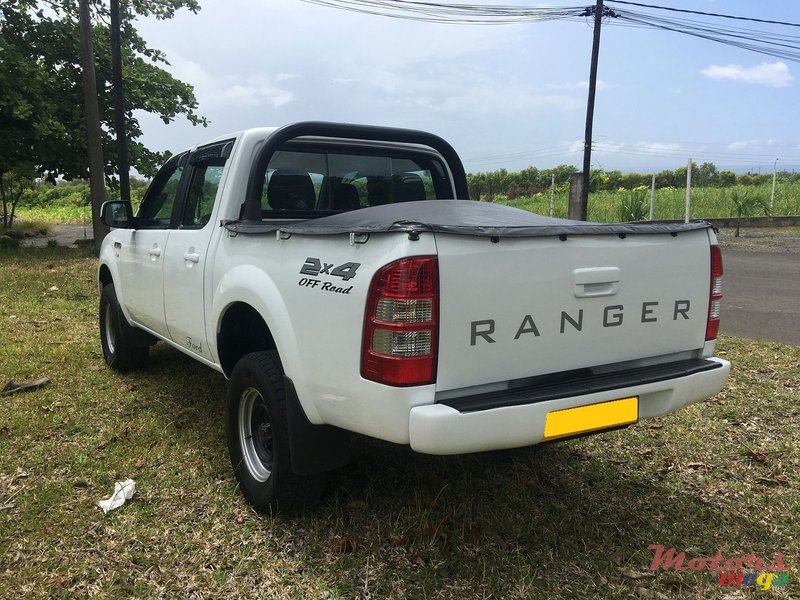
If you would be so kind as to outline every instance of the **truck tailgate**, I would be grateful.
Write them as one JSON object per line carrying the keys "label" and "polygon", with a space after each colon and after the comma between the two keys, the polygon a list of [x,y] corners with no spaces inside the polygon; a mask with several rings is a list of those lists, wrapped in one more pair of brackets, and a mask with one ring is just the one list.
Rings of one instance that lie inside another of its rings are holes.
{"label": "truck tailgate", "polygon": [[547,374],[696,350],[704,346],[709,297],[710,257],[708,232],[704,229],[673,234],[587,235],[516,238],[491,238],[436,233],[436,243],[439,260],[441,304],[437,391],[444,391]]}

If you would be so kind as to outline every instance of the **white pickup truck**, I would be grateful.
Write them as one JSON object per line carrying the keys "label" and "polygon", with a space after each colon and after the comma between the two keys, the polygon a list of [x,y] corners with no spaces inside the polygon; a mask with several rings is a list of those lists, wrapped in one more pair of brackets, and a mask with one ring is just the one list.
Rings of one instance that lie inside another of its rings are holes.
{"label": "white pickup truck", "polygon": [[114,229],[104,240],[99,260],[100,332],[104,357],[111,368],[124,372],[144,365],[150,345],[161,340],[229,377],[225,428],[233,468],[244,496],[259,510],[294,510],[320,498],[328,472],[349,461],[349,431],[409,446],[420,453],[453,454],[517,447],[617,428],[667,413],[718,393],[729,374],[731,364],[714,356],[720,310],[722,263],[714,232],[707,223],[596,224],[547,218],[512,208],[464,200],[468,195],[463,165],[452,147],[439,137],[419,131],[305,121],[280,128],[254,129],[217,139],[173,156],[154,178],[135,217],[129,203],[111,201],[103,206],[103,220]]}

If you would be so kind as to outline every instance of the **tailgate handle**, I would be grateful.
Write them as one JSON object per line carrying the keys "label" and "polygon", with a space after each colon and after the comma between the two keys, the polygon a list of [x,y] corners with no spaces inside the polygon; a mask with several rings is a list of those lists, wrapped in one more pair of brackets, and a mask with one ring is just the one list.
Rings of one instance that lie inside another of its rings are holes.
{"label": "tailgate handle", "polygon": [[621,279],[621,270],[616,267],[596,267],[594,268],[582,268],[573,270],[574,284],[574,293],[575,297],[585,297],[608,296],[614,295],[618,292]]}

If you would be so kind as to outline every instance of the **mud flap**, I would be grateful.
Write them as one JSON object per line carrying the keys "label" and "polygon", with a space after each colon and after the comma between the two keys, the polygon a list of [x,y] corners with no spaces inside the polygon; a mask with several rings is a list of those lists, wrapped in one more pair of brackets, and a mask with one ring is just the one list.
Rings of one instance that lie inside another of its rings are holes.
{"label": "mud flap", "polygon": [[288,378],[284,378],[287,417],[292,470],[299,475],[309,475],[333,470],[344,466],[349,462],[351,453],[350,442],[350,434],[345,430],[329,425],[315,425],[309,422],[298,399],[293,382]]}

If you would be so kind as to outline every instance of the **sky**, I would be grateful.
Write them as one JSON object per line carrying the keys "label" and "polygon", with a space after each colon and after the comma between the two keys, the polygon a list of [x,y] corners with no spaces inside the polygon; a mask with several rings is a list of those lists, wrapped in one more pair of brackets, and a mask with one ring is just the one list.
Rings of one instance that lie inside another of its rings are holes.
{"label": "sky", "polygon": [[[444,137],[459,151],[468,172],[552,167],[561,164],[581,165],[593,28],[590,19],[503,25],[470,25],[423,23],[344,11],[295,0],[200,0],[202,9],[196,16],[184,9],[168,22],[140,18],[137,27],[150,46],[166,52],[171,74],[195,87],[200,113],[210,120],[208,128],[194,127],[181,117],[168,125],[152,115],[138,114],[146,147],[175,152],[220,135],[256,126],[277,126],[304,120],[322,120],[423,129]],[[618,26],[610,18],[601,29],[592,167],[613,170],[648,172],[685,166],[688,159],[715,163],[719,169],[771,173],[773,169],[800,170],[800,64],[673,32]],[[643,0],[656,5],[800,23],[800,2],[793,0]],[[745,23],[748,27],[800,36],[800,28]],[[483,0],[483,4],[543,5],[531,0]],[[592,0],[554,1],[549,6],[593,6]],[[611,9],[624,7],[607,0]]]}

